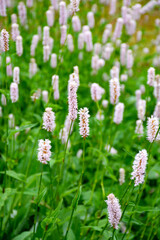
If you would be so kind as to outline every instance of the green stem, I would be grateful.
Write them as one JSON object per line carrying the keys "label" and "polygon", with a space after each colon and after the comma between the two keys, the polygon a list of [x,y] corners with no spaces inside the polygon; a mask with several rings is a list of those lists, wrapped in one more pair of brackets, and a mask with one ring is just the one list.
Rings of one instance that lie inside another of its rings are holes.
{"label": "green stem", "polygon": [[[60,46],[59,54],[57,58],[59,62],[58,63],[57,68],[56,66],[56,71],[55,75],[57,75],[59,69],[62,64],[61,59],[65,46],[66,46],[67,38],[66,39],[62,47]],[[48,101],[49,103],[51,99],[52,89],[52,88],[50,88],[49,99],[48,97],[49,101]],[[70,23],[69,28],[69,30],[68,28],[67,34],[70,32],[71,28],[72,25]]]}
{"label": "green stem", "polygon": [[96,101],[97,108],[99,113],[100,113],[100,125],[101,133],[100,146],[100,152],[102,149],[103,138],[102,125],[102,118],[101,120],[102,111],[99,105],[99,103],[100,102]]}
{"label": "green stem", "polygon": [[122,215],[120,220],[121,222],[123,217],[129,202],[131,197],[134,190],[134,185],[132,189],[132,190],[126,203],[123,211],[122,214]]}
{"label": "green stem", "polygon": [[62,175],[64,171],[64,167],[66,155],[67,149],[68,144],[71,131],[72,127],[74,122],[72,120],[70,126],[70,127],[68,135],[67,140],[64,151],[64,155],[63,160],[61,166],[60,173],[58,178],[57,187],[55,193],[55,198],[56,198],[58,191],[60,182],[61,182],[62,179],[63,181],[63,176]]}
{"label": "green stem", "polygon": [[50,178],[50,185],[51,191],[51,195],[52,201],[51,199],[52,203],[50,204],[52,209],[54,201],[53,195],[52,186],[53,186],[52,173],[50,165],[47,166],[49,166]]}
{"label": "green stem", "polygon": [[[149,222],[149,216],[148,216],[144,229],[141,235],[141,239],[143,239],[144,234],[146,230],[147,226]],[[159,186],[157,193],[156,194],[155,200],[152,205],[154,207],[156,203],[157,197],[159,196],[160,188]],[[151,236],[153,230],[151,227],[151,229],[148,236]],[[153,220],[156,218],[154,217],[153,216],[152,225],[154,224]]]}
{"label": "green stem", "polygon": [[26,172],[25,176],[25,180],[22,187],[21,192],[20,200],[19,205],[20,206],[21,206],[22,198],[24,190],[25,184],[27,179],[31,164],[35,148],[35,146],[36,146],[39,134],[39,133],[41,129],[42,123],[39,128],[38,132],[36,136],[36,139],[35,139],[31,154],[30,158],[29,159],[29,163],[28,163]]}
{"label": "green stem", "polygon": [[[5,171],[4,169],[5,173],[4,177],[3,190],[3,194],[5,191],[7,180],[7,173],[6,175],[7,168],[8,148],[8,119],[7,104],[7,95],[6,96],[6,109],[5,107],[6,111],[6,135],[5,150],[6,159],[5,164]],[[6,93],[7,93],[7,81],[6,66],[7,66],[6,63],[6,52],[4,52],[4,60],[5,76],[5,81],[6,85],[5,83]]]}
{"label": "green stem", "polygon": [[[155,137],[153,141],[150,145],[148,151],[149,152],[148,157],[148,164],[149,162],[148,170],[149,168],[150,169],[149,165],[150,167],[150,162],[151,152],[153,144],[156,139],[160,129],[160,125],[156,133]],[[149,170],[146,172],[146,176],[145,181],[143,185],[142,191],[140,192],[137,204],[138,205],[141,198],[146,185],[148,177],[148,175],[149,171],[148,173]],[[143,232],[142,233],[143,235]]]}
{"label": "green stem", "polygon": [[[79,198],[78,197],[79,190],[82,185],[82,181],[84,172],[85,162],[85,137],[83,140],[83,162],[81,176],[80,176],[78,189],[76,195],[77,197],[75,198]],[[72,210],[69,222],[65,236],[64,240],[68,239],[67,238],[68,233],[70,228],[73,216],[76,206],[76,204],[74,204],[74,207],[73,205]],[[77,202],[77,199],[76,200]]]}
{"label": "green stem", "polygon": [[43,164],[41,167],[41,172],[39,185],[38,194],[36,208],[36,214],[34,220],[34,226],[33,237],[34,237],[36,229],[35,230],[37,218],[38,212],[39,198],[40,191],[41,187],[42,180],[43,168]]}
{"label": "green stem", "polygon": [[68,135],[67,140],[65,147],[64,156],[61,167],[59,181],[60,182],[62,178],[63,180],[63,176],[62,175],[64,171],[64,167],[66,155],[68,144],[71,131],[73,125],[73,121],[71,121],[70,127]]}
{"label": "green stem", "polygon": [[111,145],[110,146],[108,150],[108,152],[110,152],[112,143],[111,133],[113,124],[114,110],[114,109],[113,107],[111,118],[111,120],[109,132],[109,136],[107,145]]}
{"label": "green stem", "polygon": [[71,223],[73,216],[75,208],[72,208],[72,210],[69,222],[66,233],[64,239],[65,240],[67,239],[67,237],[71,224]]}
{"label": "green stem", "polygon": [[84,172],[85,166],[85,138],[83,141],[83,157],[82,170],[81,177],[80,184],[82,184],[82,180]]}
{"label": "green stem", "polygon": [[[6,66],[6,52],[4,52],[4,62],[5,74],[4,89],[5,87],[5,82],[6,84],[6,105],[5,112],[6,118],[5,116],[6,120],[6,132],[5,147],[5,154],[6,158],[5,160],[5,164],[4,173],[5,171],[3,182],[3,193],[5,193],[5,191],[7,183],[7,168],[8,168],[7,164],[8,158],[7,160],[8,156],[8,118],[7,103],[7,81]],[[6,213],[5,211],[6,205],[6,204],[5,202],[3,209],[4,217]],[[5,118],[4,121],[5,123]],[[2,227],[2,223],[1,226]],[[0,229],[2,230],[2,228]]]}
{"label": "green stem", "polygon": [[29,157],[29,162],[27,166],[26,175],[25,179],[27,179],[31,164],[33,156],[34,150],[35,150],[35,146],[36,146],[39,134],[40,130],[41,130],[42,124],[41,124],[39,128],[38,132],[36,136],[36,139],[35,139],[31,154],[30,159]]}
{"label": "green stem", "polygon": [[[97,162],[97,164],[96,175],[94,183],[92,189],[91,195],[89,200],[89,204],[92,200],[95,188],[97,183],[97,179],[100,166],[101,161],[100,160],[101,156],[100,154]],[[102,133],[102,121],[100,120],[101,133],[100,148],[100,152],[102,149],[103,138]],[[100,113],[101,113],[101,111],[98,101],[96,101],[97,108]]]}
{"label": "green stem", "polygon": [[[150,219],[148,215],[147,220],[145,226],[140,237],[142,239],[143,239],[145,231],[146,231],[147,226],[149,222],[149,218]],[[160,188],[158,188],[158,190],[156,194],[155,201],[153,201],[152,207],[154,207],[156,203],[156,200],[159,195]],[[153,229],[152,227],[151,229],[148,236],[151,236]],[[155,215],[152,219],[152,226],[154,223]]]}
{"label": "green stem", "polygon": [[112,240],[114,240],[114,236],[115,232],[116,229],[113,229],[112,238]]}
{"label": "green stem", "polygon": [[[94,192],[97,182],[98,175],[101,161],[100,160],[101,155],[100,154],[98,161],[95,180],[92,188],[91,196],[89,200],[89,204],[92,200]],[[111,120],[110,127],[109,137],[108,140],[108,145],[110,142],[110,147],[109,152],[111,148],[111,131],[113,123],[114,108],[113,108]],[[101,139],[100,150],[101,152],[102,146],[102,141],[103,143],[102,134],[102,130],[101,133]],[[101,112],[101,110],[99,106],[99,104],[100,103],[96,102],[98,110],[99,111]],[[93,231],[93,235],[92,233],[91,239],[94,239],[95,231]],[[102,120],[101,122],[101,131],[102,129]],[[100,220],[97,220],[97,226],[99,221]],[[102,183],[102,180],[101,181]]]}
{"label": "green stem", "polygon": [[[159,218],[156,225],[155,223],[155,226],[153,226],[153,233],[150,238],[149,240],[152,240],[155,236],[156,235],[158,230],[159,230]],[[160,217],[160,216],[159,215],[159,217]]]}
{"label": "green stem", "polygon": [[[147,170],[146,175],[145,181],[143,185],[142,191],[139,192],[139,196],[137,200],[137,203],[134,208],[135,211],[136,205],[138,205],[142,195],[145,188],[148,177],[148,172]],[[156,139],[160,129],[160,125],[156,133],[155,137],[153,141],[150,145],[148,151],[149,152],[148,159],[149,164],[151,162],[149,161],[151,156],[151,151],[153,144]],[[131,223],[130,230],[131,230],[132,225]],[[148,169],[151,169],[149,167],[148,165]],[[132,218],[133,213],[131,216]],[[142,233],[143,235],[143,232]]]}
{"label": "green stem", "polygon": [[128,191],[131,186],[132,182],[130,181],[127,188],[126,189],[121,199],[120,198],[120,203],[122,203],[122,201]]}
{"label": "green stem", "polygon": [[46,240],[45,239],[47,232],[47,228],[46,228],[43,234],[42,239],[42,240]]}
{"label": "green stem", "polygon": [[101,233],[99,235],[98,239],[102,237],[101,236],[103,235],[103,233],[107,227],[108,225],[108,220],[107,222],[103,228]]}
{"label": "green stem", "polygon": [[147,239],[148,240],[150,239],[153,229],[154,225],[152,221],[151,229]]}
{"label": "green stem", "polygon": [[130,226],[130,223],[134,214],[134,211],[137,205],[139,197],[140,189],[141,189],[141,185],[140,184],[139,188],[136,199],[135,204],[136,205],[132,208],[132,212],[133,212],[130,216],[127,226],[126,230],[122,238],[122,240],[124,239],[128,230]]}

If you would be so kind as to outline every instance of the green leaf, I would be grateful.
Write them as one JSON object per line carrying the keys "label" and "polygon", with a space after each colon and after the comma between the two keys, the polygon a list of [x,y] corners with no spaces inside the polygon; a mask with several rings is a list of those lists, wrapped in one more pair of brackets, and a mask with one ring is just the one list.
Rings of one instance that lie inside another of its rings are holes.
{"label": "green leaf", "polygon": [[71,189],[66,191],[62,194],[62,197],[64,197],[72,193],[73,191],[74,193],[77,189],[77,187],[75,187]]}
{"label": "green leaf", "polygon": [[48,189],[47,187],[43,189],[43,190],[39,195],[38,199],[35,201],[39,203],[43,198],[46,194]]}
{"label": "green leaf", "polygon": [[28,239],[29,236],[30,238],[33,233],[29,231],[25,231],[27,232],[24,232],[15,237],[13,240],[23,240]]}
{"label": "green leaf", "polygon": [[56,209],[47,217],[42,221],[41,225],[44,230],[46,229],[46,225],[47,227],[50,223],[52,227],[52,229],[55,223],[57,218],[58,218],[62,204],[63,200],[63,198],[59,203]]}
{"label": "green leaf", "polygon": [[[15,171],[9,170],[5,172],[7,173],[6,174],[11,177],[17,180],[22,181],[24,182],[25,180],[25,175],[20,173],[16,173]],[[4,170],[3,172],[0,172],[1,174],[5,174]]]}
{"label": "green leaf", "polygon": [[107,173],[106,171],[105,175],[113,180],[117,182],[118,181],[116,177],[114,177],[116,176],[110,173]]}
{"label": "green leaf", "polygon": [[36,193],[35,189],[26,189],[23,193],[24,195],[37,196],[37,191]]}
{"label": "green leaf", "polygon": [[18,129],[9,130],[8,135],[9,136],[13,136],[15,133],[23,131],[29,128],[31,129],[32,128],[38,125],[38,123],[33,123],[35,124],[29,124],[22,126],[18,127],[20,128]]}
{"label": "green leaf", "polygon": [[157,169],[152,169],[149,171],[148,178],[149,179],[151,180],[158,179],[160,175],[158,171],[158,167]]}
{"label": "green leaf", "polygon": [[82,219],[84,219],[86,214],[87,209],[86,208],[84,205],[78,205],[74,215],[76,215],[77,217],[77,215]]}
{"label": "green leaf", "polygon": [[5,96],[8,95],[9,95],[9,91],[8,90],[0,89],[0,93],[4,94]]}
{"label": "green leaf", "polygon": [[[149,207],[142,206],[139,206],[133,211],[139,213],[147,212],[151,212],[149,211],[154,212],[160,212],[160,208],[155,207],[151,207],[147,206]],[[130,213],[129,211],[128,213]]]}
{"label": "green leaf", "polygon": [[54,111],[58,110],[62,110],[63,109],[60,105],[54,104],[49,104],[48,107],[51,107]]}
{"label": "green leaf", "polygon": [[80,196],[81,195],[82,187],[80,186],[78,190],[78,192],[75,196],[72,202],[72,207],[76,209],[76,207],[77,207]]}
{"label": "green leaf", "polygon": [[[38,173],[34,174],[28,177],[26,181],[27,183],[27,187],[32,184],[35,180],[36,178],[37,180],[37,176],[38,178],[41,174],[42,173]],[[49,173],[47,172],[43,172],[43,176]]]}
{"label": "green leaf", "polygon": [[81,228],[89,230],[87,229],[94,229],[92,230],[97,231],[101,232],[102,230],[103,229],[97,226],[93,226],[89,225],[88,226],[84,226]]}
{"label": "green leaf", "polygon": [[9,197],[10,195],[11,197],[11,195],[16,193],[16,190],[14,190],[16,189],[6,188],[4,193],[1,192],[0,195],[0,211],[3,206],[4,206],[5,202]]}
{"label": "green leaf", "polygon": [[67,240],[76,240],[75,234],[73,232],[71,228],[68,233]]}
{"label": "green leaf", "polygon": [[36,119],[37,121],[41,123],[42,119],[42,117],[41,116],[37,114],[33,114],[33,115]]}
{"label": "green leaf", "polygon": [[112,232],[107,230],[105,230],[103,234],[105,238],[102,239],[105,240],[103,239],[108,240],[112,237]]}

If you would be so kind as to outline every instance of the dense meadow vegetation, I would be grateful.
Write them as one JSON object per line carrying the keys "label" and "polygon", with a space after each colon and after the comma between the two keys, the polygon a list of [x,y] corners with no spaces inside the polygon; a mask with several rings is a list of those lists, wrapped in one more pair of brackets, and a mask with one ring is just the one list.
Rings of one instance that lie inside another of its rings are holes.
{"label": "dense meadow vegetation", "polygon": [[73,0],[69,1],[47,0],[0,0],[0,143],[0,239],[9,240],[39,239],[48,240],[103,240],[112,239],[116,240],[131,239],[160,240],[160,136],[159,129],[160,107],[160,63],[160,0],[149,1],[123,0]]}

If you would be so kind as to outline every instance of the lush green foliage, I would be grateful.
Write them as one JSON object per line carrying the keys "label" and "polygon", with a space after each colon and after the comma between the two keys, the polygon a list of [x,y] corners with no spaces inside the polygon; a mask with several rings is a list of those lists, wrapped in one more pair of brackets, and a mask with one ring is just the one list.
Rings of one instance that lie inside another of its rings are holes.
{"label": "lush green foliage", "polygon": [[[147,69],[152,66],[154,57],[158,55],[151,40],[157,37],[159,30],[154,24],[154,20],[160,13],[160,8],[155,8],[149,15],[149,20],[144,14],[137,23],[137,30],[142,30],[144,36],[140,42],[136,43],[136,34],[129,37],[124,30],[121,38],[122,42],[126,42],[134,52],[134,58],[133,73],[124,84],[126,89],[121,93],[120,100],[125,106],[123,122],[117,126],[112,120],[115,106],[110,104],[104,109],[100,100],[98,106],[91,98],[90,85],[95,82],[105,89],[104,99],[109,100],[109,81],[103,81],[104,72],[110,75],[110,70],[114,65],[116,60],[120,61],[120,48],[113,43],[115,48],[110,60],[105,62],[105,66],[94,75],[92,74],[91,63],[92,53],[82,49],[84,59],[78,60],[79,51],[77,45],[78,33],[73,32],[71,24],[71,16],[68,20],[68,33],[72,33],[75,47],[73,53],[69,52],[66,46],[60,47],[60,29],[58,12],[56,12],[54,26],[50,28],[50,36],[54,38],[54,46],[52,52],[59,55],[57,69],[52,69],[49,62],[43,63],[43,51],[42,40],[38,44],[35,57],[38,67],[38,71],[33,77],[29,79],[30,46],[33,35],[37,33],[38,26],[47,26],[46,13],[51,1],[39,1],[35,0],[32,8],[27,8],[28,28],[19,25],[20,33],[23,38],[23,54],[20,58],[16,54],[15,42],[10,38],[9,51],[1,54],[2,63],[0,70],[0,80],[1,92],[7,96],[7,106],[2,107],[3,115],[0,119],[0,133],[1,137],[0,152],[1,162],[0,171],[0,239],[16,240],[31,239],[66,239],[70,240],[89,239],[110,239],[114,233],[114,239],[121,239],[124,235],[120,229],[114,231],[108,223],[107,206],[105,202],[108,194],[112,193],[120,200],[121,208],[125,211],[121,221],[125,226],[129,225],[125,239],[160,239],[159,217],[160,213],[160,168],[159,143],[155,142],[151,145],[146,139],[146,121],[153,113],[156,102],[153,92],[153,87],[147,86]],[[74,124],[73,131],[69,138],[72,146],[67,150],[59,137],[59,132],[63,127],[65,119],[68,113],[68,81],[75,65],[79,66],[80,86],[77,93],[78,97],[78,108],[88,107],[90,115],[90,136],[84,140],[79,133],[78,118]],[[86,14],[96,2],[98,8],[95,14],[95,26],[92,31],[93,43],[102,42],[102,34],[107,23],[113,23],[114,30],[116,18],[120,16],[121,0],[117,6],[117,13],[112,17],[108,15],[108,7],[101,4],[97,1],[82,1],[80,5],[80,11],[76,14],[80,17],[82,25],[87,24]],[[130,180],[134,156],[142,149],[150,150],[150,157],[147,167],[146,182],[140,186],[133,187],[134,182]],[[147,101],[146,117],[144,123],[144,136],[138,137],[135,133],[137,116],[135,90],[139,89],[141,84],[145,85],[146,91],[141,97]],[[13,79],[6,76],[6,67],[5,60],[6,56],[10,56],[13,67],[20,66],[19,100],[15,103],[10,101],[9,87]],[[51,162],[47,165],[43,165],[37,159],[38,139],[50,139],[52,147]],[[56,128],[52,134],[42,128],[42,117],[46,107],[52,107],[56,117]],[[1,29],[5,28],[10,34],[11,30],[11,13],[18,13],[17,6],[19,1],[14,1],[13,7],[8,9],[8,16],[0,18]],[[51,83],[53,74],[59,74],[59,82],[60,98],[57,102],[53,98],[53,92]],[[37,89],[49,90],[49,102],[45,103],[41,97],[34,102],[30,98]],[[15,126],[19,126],[19,130],[8,128],[8,116],[11,112],[15,118]],[[119,168],[124,168],[126,173],[125,183],[119,186]],[[105,149],[106,143],[117,149],[117,154],[113,155]],[[104,120],[100,121],[95,118],[99,108],[103,110]],[[77,158],[78,149],[84,149],[84,157]],[[143,50],[144,46],[149,48],[149,53],[145,54]],[[126,67],[121,67],[120,74],[126,72]],[[60,172],[64,163],[64,171],[60,180]],[[83,161],[84,159],[84,172],[81,183]],[[158,66],[155,73],[160,73]],[[62,56],[64,61],[59,61]],[[15,138],[17,131],[19,135]],[[104,22],[100,21],[104,17]]]}

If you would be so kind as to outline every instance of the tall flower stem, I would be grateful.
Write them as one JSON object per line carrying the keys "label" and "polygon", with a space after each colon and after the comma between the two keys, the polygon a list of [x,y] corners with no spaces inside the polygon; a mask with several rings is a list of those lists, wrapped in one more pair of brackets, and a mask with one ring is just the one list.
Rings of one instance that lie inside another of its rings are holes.
{"label": "tall flower stem", "polygon": [[37,140],[38,140],[39,133],[41,129],[42,124],[41,124],[38,130],[38,132],[36,136],[36,139],[35,139],[31,154],[29,158],[29,163],[28,163],[26,172],[25,177],[25,181],[24,181],[22,186],[23,186],[21,190],[21,194],[20,198],[19,207],[21,206],[22,198],[24,190],[25,185],[28,175],[32,160],[36,144],[37,144]]}
{"label": "tall flower stem", "polygon": [[100,152],[102,148],[103,138],[102,125],[102,119],[101,118],[102,114],[101,110],[102,111],[99,105],[99,103],[100,102],[96,101],[97,108],[100,114],[100,124],[101,134],[100,147]]}
{"label": "tall flower stem", "polygon": [[[146,229],[150,219],[148,215],[146,223],[143,230],[140,238],[143,239]],[[157,193],[156,192],[156,197],[154,198],[155,200],[153,202],[152,207],[155,207],[156,201],[159,195],[160,191],[160,187],[159,186]],[[151,227],[151,229],[148,236],[151,235],[153,229]],[[152,223],[153,224],[154,223],[154,219],[151,220],[153,220]],[[156,216],[152,217],[155,218],[155,217]]]}
{"label": "tall flower stem", "polygon": [[85,137],[83,140],[83,157],[82,170],[80,182],[81,186],[82,184],[82,180],[84,172],[85,164]]}
{"label": "tall flower stem", "polygon": [[[98,174],[100,166],[101,161],[100,160],[101,154],[98,159],[96,174],[95,180],[92,188],[91,196],[89,200],[89,203],[92,201],[93,195],[97,182]],[[114,108],[112,114],[111,118],[110,131],[109,133],[108,144],[110,143],[110,147],[109,152],[111,148],[111,131],[113,123],[113,120]],[[102,120],[101,122],[101,137],[100,152],[102,149],[102,145],[103,141],[102,134]],[[99,104],[100,103],[96,102],[98,110],[99,111],[101,112],[101,110],[99,106]],[[91,238],[92,239],[94,239],[95,231],[94,230]],[[99,219],[97,222],[97,226],[99,221]],[[105,228],[104,230],[102,230],[104,233]]]}
{"label": "tall flower stem", "polygon": [[[66,45],[67,40],[67,36],[66,39],[62,47],[60,45],[60,48],[58,58],[59,61],[57,67],[56,66],[56,71],[55,75],[57,75],[60,67],[62,64],[61,60],[64,49]],[[52,87],[50,88],[49,97],[49,103],[51,99],[52,90]],[[68,28],[67,34],[70,32],[71,28],[72,25],[70,23],[69,28],[69,30]]]}
{"label": "tall flower stem", "polygon": [[128,230],[130,226],[130,223],[132,219],[134,212],[135,209],[138,203],[139,196],[141,188],[141,185],[139,185],[139,190],[138,190],[136,198],[134,207],[132,208],[132,212],[133,212],[130,216],[127,226],[126,230],[122,238],[122,240],[124,239]]}
{"label": "tall flower stem", "polygon": [[65,240],[67,239],[67,237],[71,224],[74,212],[75,208],[72,208],[72,210],[69,222],[66,233],[64,239]]}
{"label": "tall flower stem", "polygon": [[113,229],[112,238],[112,240],[114,240],[114,236],[115,232],[116,229]]}
{"label": "tall flower stem", "polygon": [[65,146],[64,155],[61,167],[59,181],[60,182],[63,177],[62,175],[64,171],[64,168],[66,155],[68,144],[71,131],[73,125],[73,121],[71,121],[70,127],[67,139],[67,141]]}
{"label": "tall flower stem", "polygon": [[98,239],[100,239],[108,225],[108,220],[107,222],[104,226],[101,233],[99,235]]}
{"label": "tall flower stem", "polygon": [[[122,214],[120,221],[122,221],[124,215],[126,210],[131,197],[134,189],[134,185],[132,189],[132,190],[126,203],[123,211]],[[126,231],[125,234],[127,231],[126,229]]]}
{"label": "tall flower stem", "polygon": [[132,182],[130,181],[127,188],[126,189],[123,195],[122,196],[121,200],[120,198],[120,203],[122,203],[122,201],[127,193],[129,189],[131,186]]}
{"label": "tall flower stem", "polygon": [[[97,167],[95,176],[95,180],[93,185],[91,195],[89,200],[89,204],[92,200],[94,192],[97,182],[98,174],[100,166],[101,160],[100,162],[101,155],[100,153],[97,163]],[[101,152],[102,148],[103,141],[102,126],[102,121],[100,118],[100,122],[101,134],[100,145],[100,149],[99,149]],[[101,109],[99,105],[98,101],[96,101],[97,108],[100,113],[100,117],[101,119]]]}
{"label": "tall flower stem", "polygon": [[84,171],[85,163],[85,137],[83,140],[83,157],[82,170],[81,175],[79,180],[79,184],[75,199],[75,201],[72,207],[72,210],[69,222],[66,233],[64,239],[65,240],[67,239],[67,237],[71,224],[74,212],[78,203],[79,198],[80,196],[79,197],[80,188],[82,187],[82,183]]}
{"label": "tall flower stem", "polygon": [[33,237],[35,235],[36,229],[36,224],[38,212],[39,198],[40,191],[41,187],[42,180],[43,168],[43,164],[41,167],[41,172],[39,184],[38,192],[37,201],[36,208],[36,212],[34,220],[34,229],[33,234],[34,232]]}
{"label": "tall flower stem", "polygon": [[[137,205],[138,205],[141,198],[146,185],[147,179],[148,179],[148,175],[150,167],[149,166],[150,166],[150,162],[151,152],[153,144],[156,139],[160,129],[160,125],[156,133],[155,137],[153,141],[149,146],[148,151],[149,155],[148,153],[148,164],[149,162],[148,171],[147,170],[146,175],[145,182],[144,183],[141,191],[139,191],[139,195],[138,196],[136,205],[134,207],[134,211]],[[131,231],[132,225],[131,223],[130,229]],[[131,218],[133,215],[132,213]]]}
{"label": "tall flower stem", "polygon": [[25,179],[27,179],[28,175],[32,160],[34,152],[37,142],[38,138],[42,125],[42,123],[39,128],[38,132],[36,136],[36,139],[35,139],[31,154],[30,158],[29,159],[29,163],[28,163],[26,172]]}
{"label": "tall flower stem", "polygon": [[[154,238],[156,235],[159,229],[159,221],[160,215],[158,215],[157,218],[158,218],[156,223],[152,223],[152,226],[151,231],[149,235],[147,240],[151,240],[154,239]],[[153,230],[153,234],[152,232]]]}
{"label": "tall flower stem", "polygon": [[112,130],[113,123],[114,111],[114,107],[112,111],[110,126],[109,131],[108,145],[110,145],[109,150],[110,153],[112,142],[112,136],[111,138]]}
{"label": "tall flower stem", "polygon": [[[4,194],[6,188],[7,182],[7,171],[8,165],[7,167],[8,157],[8,118],[7,103],[7,81],[6,66],[6,52],[4,52],[4,63],[5,73],[4,88],[6,88],[6,108],[4,109],[6,109],[5,113],[6,111],[4,118],[5,118],[4,121],[6,124],[6,132],[5,147],[5,158],[6,156],[4,167],[4,171],[3,186],[3,190],[2,190]],[[3,211],[4,217],[5,215],[6,203],[5,205],[4,203]],[[1,231],[2,229],[2,222],[4,221],[1,221]]]}
{"label": "tall flower stem", "polygon": [[4,60],[5,76],[5,82],[4,86],[5,84],[6,94],[6,109],[5,107],[6,111],[4,112],[6,112],[5,116],[6,120],[5,118],[6,122],[6,134],[5,149],[5,156],[6,154],[5,167],[4,172],[5,172],[4,176],[3,189],[3,194],[5,191],[7,180],[7,169],[8,153],[8,119],[7,104],[7,81],[6,66],[7,66],[6,63],[6,52],[4,52]]}
{"label": "tall flower stem", "polygon": [[64,171],[64,167],[66,155],[67,149],[68,144],[71,131],[73,125],[73,121],[71,121],[71,122],[68,135],[67,140],[64,151],[64,155],[63,160],[61,164],[60,171],[58,179],[57,186],[55,193],[55,198],[56,198],[58,191],[60,182],[63,180],[63,176],[62,175]]}
{"label": "tall flower stem", "polygon": [[51,199],[52,203],[50,204],[52,208],[54,201],[52,189],[53,184],[52,175],[52,170],[50,165],[47,166],[49,166],[50,178],[50,183],[51,195]]}
{"label": "tall flower stem", "polygon": [[[121,221],[123,217],[125,212],[128,205],[128,203],[133,192],[134,188],[133,186],[133,188],[130,195],[128,200],[122,213],[121,220],[119,221]],[[100,239],[100,238],[103,234],[103,233],[108,225],[108,220],[106,224],[103,228],[102,231],[99,236],[98,239]],[[120,201],[121,203],[123,199],[131,185],[131,181],[128,187],[122,197]],[[113,234],[112,239],[114,236],[114,231]],[[116,229],[112,230],[115,231],[115,230]]]}

